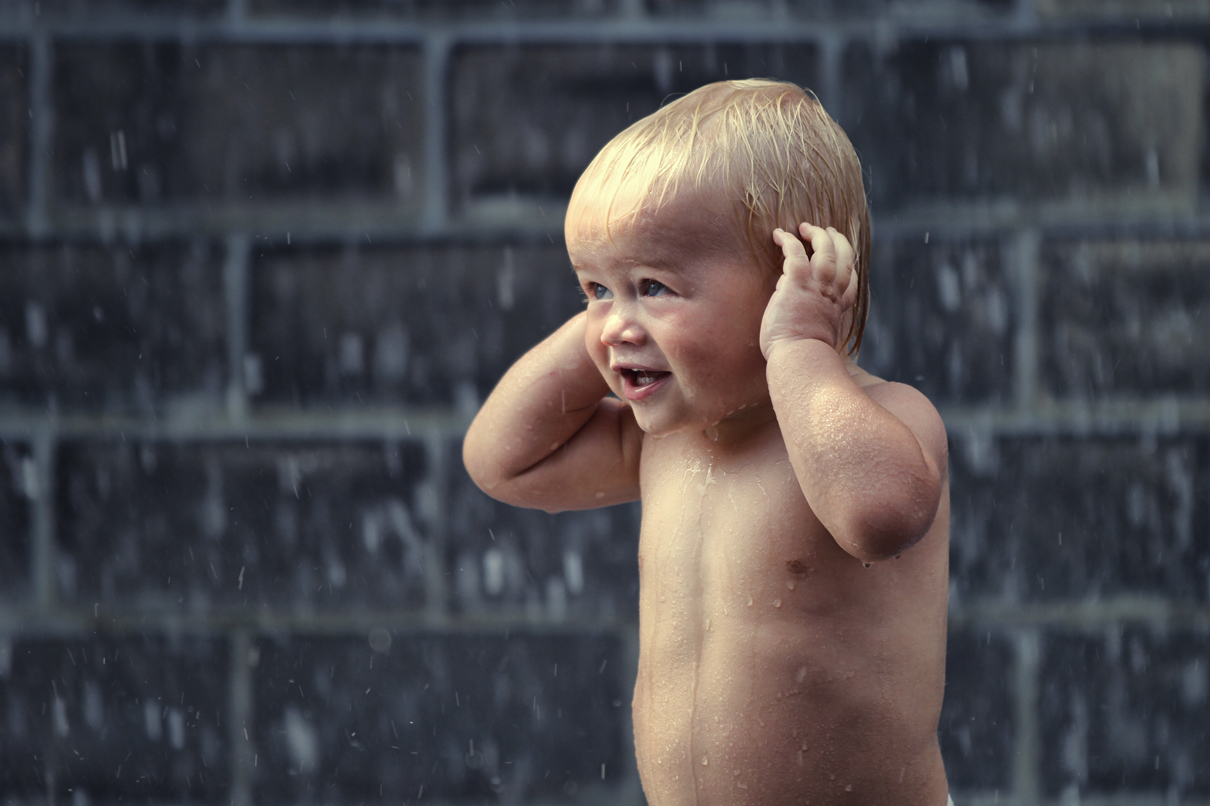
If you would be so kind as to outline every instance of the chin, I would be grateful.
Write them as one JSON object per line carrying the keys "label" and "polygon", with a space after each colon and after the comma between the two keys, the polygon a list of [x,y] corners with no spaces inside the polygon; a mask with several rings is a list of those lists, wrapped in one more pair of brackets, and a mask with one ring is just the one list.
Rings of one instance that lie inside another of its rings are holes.
{"label": "chin", "polygon": [[636,410],[636,422],[642,431],[654,437],[664,437],[676,434],[701,432],[715,424],[720,418],[695,418],[691,419],[681,418],[643,417]]}

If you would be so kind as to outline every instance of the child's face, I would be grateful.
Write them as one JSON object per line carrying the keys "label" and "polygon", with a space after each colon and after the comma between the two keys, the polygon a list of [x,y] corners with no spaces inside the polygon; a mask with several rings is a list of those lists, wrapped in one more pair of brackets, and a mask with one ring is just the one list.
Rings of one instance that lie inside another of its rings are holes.
{"label": "child's face", "polygon": [[750,249],[730,218],[708,212],[698,201],[700,194],[683,193],[654,215],[643,215],[632,225],[616,226],[606,238],[603,212],[589,208],[570,211],[566,236],[571,261],[588,300],[587,350],[613,392],[631,405],[640,428],[656,436],[767,416],[770,406],[764,362],[758,342],[761,319],[777,278],[755,265]]}

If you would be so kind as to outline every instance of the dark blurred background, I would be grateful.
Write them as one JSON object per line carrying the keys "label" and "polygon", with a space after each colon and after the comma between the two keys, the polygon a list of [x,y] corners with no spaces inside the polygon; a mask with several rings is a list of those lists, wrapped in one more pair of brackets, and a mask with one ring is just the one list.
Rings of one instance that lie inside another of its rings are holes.
{"label": "dark blurred background", "polygon": [[874,217],[873,308],[862,364],[875,373],[917,385],[939,405],[950,431],[954,512],[948,681],[940,738],[958,804],[1210,804],[1210,224],[1205,128],[1210,5],[1206,0],[212,0],[0,0],[0,801],[6,804],[640,803],[628,709],[636,655],[637,507],[553,516],[496,505],[469,484],[458,453],[468,419],[510,362],[580,305],[562,246],[562,212],[577,175],[604,141],[672,95],[724,77],[774,76],[812,87],[850,134],[864,161]]}

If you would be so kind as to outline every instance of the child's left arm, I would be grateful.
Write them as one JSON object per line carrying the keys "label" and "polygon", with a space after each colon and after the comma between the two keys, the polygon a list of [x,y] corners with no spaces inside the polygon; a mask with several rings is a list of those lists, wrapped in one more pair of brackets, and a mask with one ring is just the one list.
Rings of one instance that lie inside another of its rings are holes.
{"label": "child's left arm", "polygon": [[778,228],[772,235],[785,254],[784,271],[765,311],[759,341],[767,362],[767,375],[771,398],[798,481],[812,510],[846,552],[866,562],[897,556],[924,536],[935,519],[947,471],[947,446],[944,426],[934,407],[916,389],[900,384],[878,384],[867,393],[850,376],[847,362],[838,352],[844,318],[856,300],[857,286],[853,249],[841,233],[803,223],[799,232],[813,247],[809,259],[799,238]]}

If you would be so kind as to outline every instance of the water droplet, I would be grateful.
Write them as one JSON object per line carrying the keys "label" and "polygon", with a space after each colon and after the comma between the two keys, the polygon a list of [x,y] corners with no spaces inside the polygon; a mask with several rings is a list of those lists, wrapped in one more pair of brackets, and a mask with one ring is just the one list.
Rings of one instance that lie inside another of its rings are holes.
{"label": "water droplet", "polygon": [[852,785],[850,784],[845,786],[845,791],[847,792],[851,792],[852,790]]}
{"label": "water droplet", "polygon": [[864,562],[862,563],[863,567],[867,568],[871,567],[871,564],[869,563]]}
{"label": "water droplet", "polygon": [[702,762],[702,766],[708,766],[708,758],[704,756],[703,755]]}
{"label": "water droplet", "polygon": [[786,585],[787,589],[793,591],[796,587],[796,580],[787,580]]}
{"label": "water droplet", "polygon": [[705,623],[705,627],[706,631],[710,631],[711,629],[711,619],[707,618]]}
{"label": "water droplet", "polygon": [[774,600],[773,605],[776,608],[780,608],[783,601],[779,598]]}
{"label": "water droplet", "polygon": [[749,593],[747,603],[748,606],[753,606],[754,602],[752,597]]}

